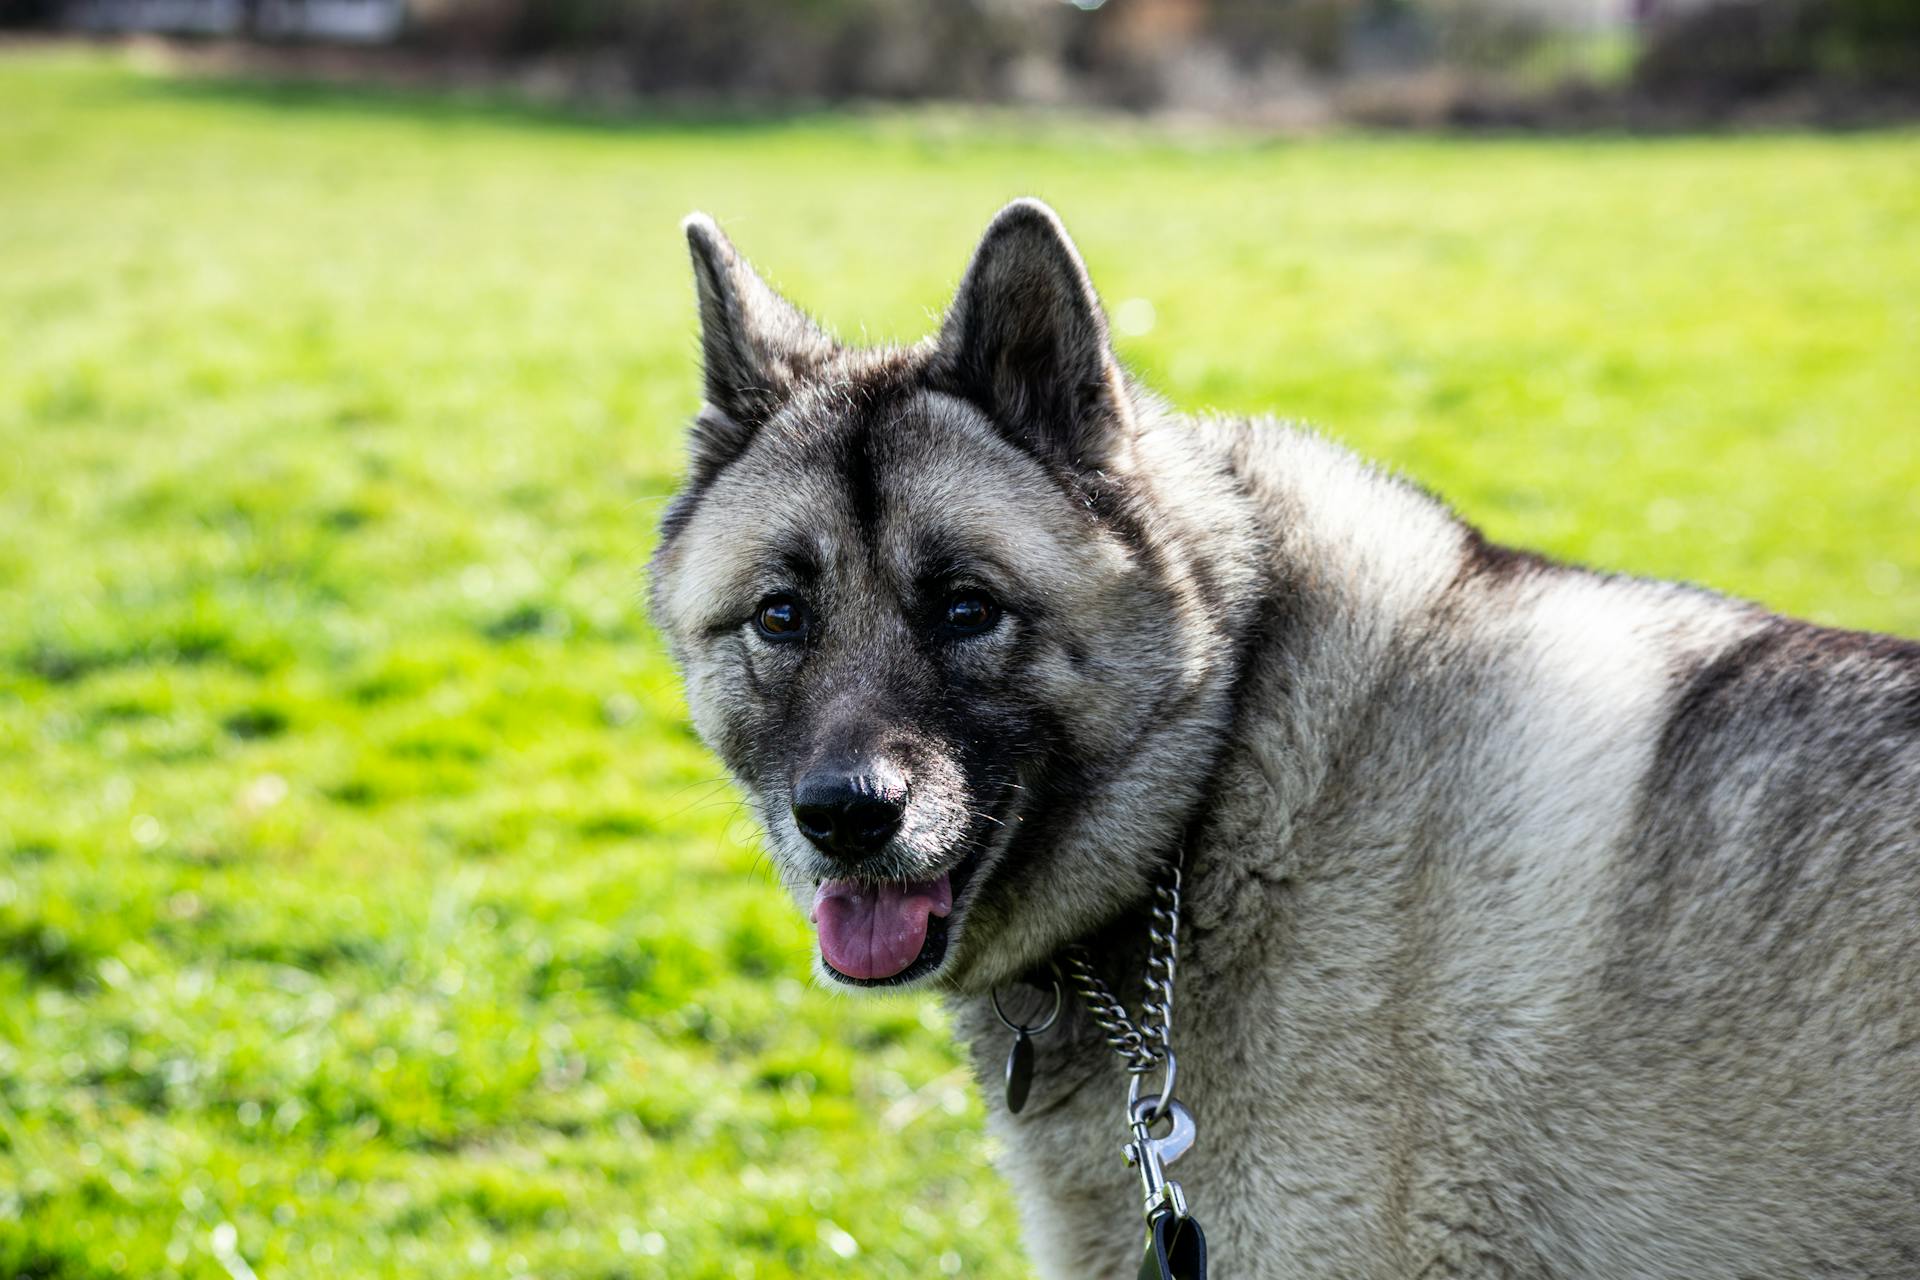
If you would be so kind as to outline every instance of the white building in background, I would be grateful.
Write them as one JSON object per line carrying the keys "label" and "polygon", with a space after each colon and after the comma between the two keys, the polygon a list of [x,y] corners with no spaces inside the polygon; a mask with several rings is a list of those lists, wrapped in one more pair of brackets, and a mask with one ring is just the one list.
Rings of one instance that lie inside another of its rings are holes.
{"label": "white building in background", "polygon": [[67,26],[90,31],[136,31],[174,34],[229,35],[249,34],[271,38],[295,38],[378,44],[397,37],[407,17],[406,0],[69,0],[61,12]]}

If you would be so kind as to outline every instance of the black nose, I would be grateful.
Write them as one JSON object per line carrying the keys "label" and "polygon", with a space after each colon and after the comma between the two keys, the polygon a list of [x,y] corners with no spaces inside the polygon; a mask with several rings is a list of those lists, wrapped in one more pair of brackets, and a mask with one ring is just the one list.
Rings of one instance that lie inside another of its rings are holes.
{"label": "black nose", "polygon": [[795,783],[792,810],[799,830],[815,845],[831,855],[846,857],[870,855],[885,846],[899,827],[907,801],[907,781],[892,769],[880,767],[857,771],[825,771],[808,774]]}

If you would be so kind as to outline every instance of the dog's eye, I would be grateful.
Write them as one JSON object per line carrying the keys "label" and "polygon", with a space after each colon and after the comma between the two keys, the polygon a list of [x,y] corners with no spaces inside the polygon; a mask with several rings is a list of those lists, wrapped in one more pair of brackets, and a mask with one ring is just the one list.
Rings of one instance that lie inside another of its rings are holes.
{"label": "dog's eye", "polygon": [[945,631],[956,636],[971,636],[981,634],[993,628],[999,620],[1001,612],[999,606],[990,596],[978,591],[962,591],[950,596],[945,606],[943,620]]}
{"label": "dog's eye", "polygon": [[788,641],[797,639],[804,635],[807,624],[807,614],[804,606],[790,596],[774,595],[762,601],[755,614],[755,627],[764,638],[775,641]]}

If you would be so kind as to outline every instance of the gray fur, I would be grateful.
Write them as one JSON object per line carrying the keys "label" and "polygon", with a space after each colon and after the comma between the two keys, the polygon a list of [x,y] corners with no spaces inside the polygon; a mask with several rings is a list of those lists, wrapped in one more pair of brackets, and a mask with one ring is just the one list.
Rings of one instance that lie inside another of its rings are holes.
{"label": "gray fur", "polygon": [[[996,1081],[1007,1041],[983,998],[1084,939],[1121,992],[1136,1002],[1146,887],[1184,837],[1190,870],[1174,1028],[1182,1096],[1200,1119],[1200,1143],[1175,1170],[1208,1230],[1219,1276],[1739,1277],[1920,1276],[1920,645],[1800,624],[1694,588],[1594,574],[1489,544],[1435,500],[1297,427],[1176,418],[1121,374],[1081,261],[1050,210],[1022,201],[994,221],[940,336],[911,350],[849,352],[793,317],[742,343],[736,331],[773,298],[708,221],[689,221],[701,285],[710,406],[738,430],[704,430],[654,563],[654,609],[684,670],[696,723],[756,804],[781,875],[803,905],[825,866],[786,813],[793,774],[825,742],[856,738],[907,762],[916,782],[908,824],[866,875],[913,880],[974,860],[939,966],[914,981],[946,992],[984,1083]],[[1132,1276],[1139,1250],[1138,1184],[1117,1158],[1124,1076],[1077,1009],[1040,1046],[1034,1101],[1015,1118],[985,1089],[1035,1261],[1048,1277]],[[1007,605],[1003,626],[960,647],[929,641],[924,610],[943,573],[984,581]],[[746,622],[772,590],[804,590],[821,620],[805,646],[766,646]],[[745,405],[718,403],[753,364],[772,370]]]}

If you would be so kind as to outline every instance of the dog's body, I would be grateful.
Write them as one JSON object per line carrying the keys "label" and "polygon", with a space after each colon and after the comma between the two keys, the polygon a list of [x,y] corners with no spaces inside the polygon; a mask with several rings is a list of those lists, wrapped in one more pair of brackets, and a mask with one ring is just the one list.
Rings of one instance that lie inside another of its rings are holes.
{"label": "dog's body", "polygon": [[[845,353],[763,288],[707,223],[690,223],[707,331],[708,398],[689,485],[666,520],[655,605],[686,671],[696,720],[757,803],[784,876],[821,916],[822,974],[841,983],[920,982],[946,989],[973,1050],[1037,1264],[1048,1277],[1131,1276],[1141,1240],[1138,1177],[1122,1165],[1124,1075],[1082,1011],[1041,1037],[1032,1102],[1015,1117],[997,1097],[1007,1040],[985,994],[1041,970],[1069,941],[1088,941],[1109,982],[1137,1002],[1148,885],[1184,839],[1188,871],[1173,1038],[1200,1140],[1173,1171],[1207,1230],[1218,1275],[1273,1276],[1920,1276],[1920,645],[1793,622],[1692,588],[1599,576],[1489,545],[1434,500],[1309,434],[1276,424],[1190,423],[1166,414],[1119,375],[1079,260],[1047,211],[1022,203],[989,229],[941,336],[905,353]],[[897,827],[879,843],[835,842],[802,802],[821,775],[851,770],[864,796],[897,785]]]}
{"label": "dog's body", "polygon": [[[1890,640],[1814,629],[1688,589],[1564,570],[1490,548],[1432,503],[1310,436],[1233,424],[1203,434],[1254,488],[1277,558],[1275,642],[1256,646],[1194,843],[1176,1022],[1180,1093],[1200,1116],[1200,1142],[1176,1170],[1227,1274],[1281,1277],[1920,1275],[1920,815],[1920,650]],[[1043,1275],[1128,1275],[1139,1245],[1118,1215],[1138,1198],[1137,1179],[1112,1158],[1119,1073],[1090,1028],[1046,1045],[1033,1110],[1012,1118],[986,1090]],[[977,999],[962,1021],[983,1081],[996,1077],[1007,1036]]]}

